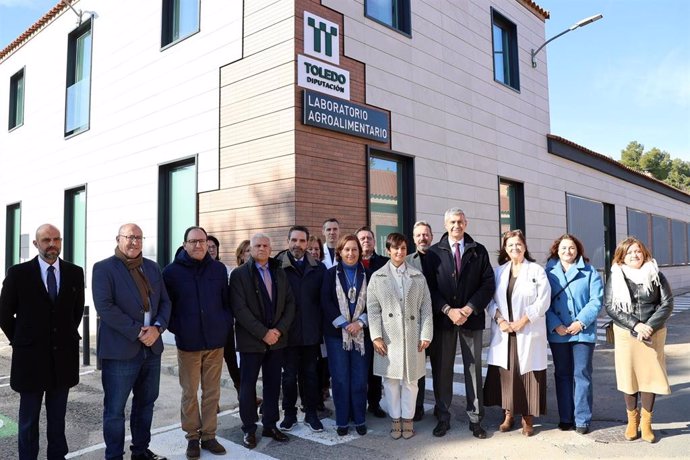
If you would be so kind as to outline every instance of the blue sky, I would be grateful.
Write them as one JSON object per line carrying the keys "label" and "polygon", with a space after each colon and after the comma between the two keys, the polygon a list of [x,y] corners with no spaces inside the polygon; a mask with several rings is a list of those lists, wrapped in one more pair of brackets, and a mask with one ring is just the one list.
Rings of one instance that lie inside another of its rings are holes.
{"label": "blue sky", "polygon": [[[598,152],[619,159],[621,150],[634,139],[648,148],[657,147],[670,153],[673,158],[680,157],[690,162],[690,26],[690,0],[536,0],[538,4],[550,12],[552,17],[546,21],[546,39],[555,35],[581,19],[602,12],[604,19],[566,34],[547,45],[551,123],[551,132]],[[4,47],[56,4],[58,0],[0,0],[0,49]],[[532,69],[522,69],[523,73]]]}

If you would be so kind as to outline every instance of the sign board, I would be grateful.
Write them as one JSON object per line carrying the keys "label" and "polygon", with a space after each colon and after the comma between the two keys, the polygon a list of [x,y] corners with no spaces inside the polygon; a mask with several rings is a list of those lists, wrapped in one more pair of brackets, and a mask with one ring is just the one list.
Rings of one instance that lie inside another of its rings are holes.
{"label": "sign board", "polygon": [[304,15],[303,38],[304,36],[304,53],[336,65],[339,65],[339,57],[340,53],[339,48],[339,28],[338,24],[331,22],[306,11],[305,10]]}
{"label": "sign board", "polygon": [[387,112],[372,108],[308,90],[303,91],[303,124],[336,131],[385,143],[389,142],[389,121]]}
{"label": "sign board", "polygon": [[298,55],[298,85],[305,88],[325,93],[339,98],[350,99],[350,75],[348,71],[302,55]]}

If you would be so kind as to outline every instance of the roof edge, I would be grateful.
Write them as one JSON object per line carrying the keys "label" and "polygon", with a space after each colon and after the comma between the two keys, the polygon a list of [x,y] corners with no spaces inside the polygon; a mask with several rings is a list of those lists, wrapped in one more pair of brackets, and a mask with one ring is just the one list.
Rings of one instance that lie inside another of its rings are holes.
{"label": "roof edge", "polygon": [[[39,31],[56,17],[64,10],[69,7],[60,0],[59,0],[57,4],[54,6],[31,26],[8,45],[4,49],[0,50],[0,62],[8,56],[14,51],[19,48],[35,34]],[[74,3],[72,0],[70,3]]]}
{"label": "roof edge", "polygon": [[597,170],[603,173],[687,204],[690,204],[690,194],[674,187],[664,182],[628,167],[608,156],[593,151],[562,137],[547,133],[547,151],[557,156]]}
{"label": "roof edge", "polygon": [[531,12],[540,19],[544,21],[550,18],[550,12],[542,8],[538,4],[531,0],[516,0],[521,4],[527,8]]}

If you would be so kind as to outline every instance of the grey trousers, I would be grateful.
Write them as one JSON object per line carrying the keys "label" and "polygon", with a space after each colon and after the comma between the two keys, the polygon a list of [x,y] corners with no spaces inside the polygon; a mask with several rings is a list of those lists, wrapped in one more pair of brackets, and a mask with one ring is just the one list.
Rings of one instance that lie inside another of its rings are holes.
{"label": "grey trousers", "polygon": [[434,337],[430,349],[430,359],[432,367],[433,387],[436,405],[436,414],[439,421],[450,422],[450,414],[449,410],[453,395],[453,381],[455,356],[458,340],[460,341],[460,347],[464,370],[464,375],[466,402],[466,409],[470,422],[479,423],[484,415],[482,373],[482,362],[481,355],[483,330],[466,330],[459,327],[448,329],[438,327],[434,329]]}

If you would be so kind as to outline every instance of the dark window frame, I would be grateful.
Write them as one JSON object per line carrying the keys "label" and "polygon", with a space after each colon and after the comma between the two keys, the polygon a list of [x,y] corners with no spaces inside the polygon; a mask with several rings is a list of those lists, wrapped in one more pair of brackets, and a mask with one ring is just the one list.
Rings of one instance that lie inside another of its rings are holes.
{"label": "dark window frame", "polygon": [[[194,166],[198,169],[198,156],[194,156],[159,165],[158,188],[158,228],[157,261],[162,268],[173,260],[169,257],[167,251],[172,241],[171,230],[171,220],[170,207],[166,204],[170,202],[171,195],[170,184],[170,173],[177,169],[188,166]],[[196,204],[196,212],[194,225],[198,225],[199,193],[195,193]],[[195,173],[195,181],[198,181],[198,177]],[[195,190],[199,189],[196,184]]]}
{"label": "dark window frame", "polygon": [[172,8],[174,1],[183,1],[181,0],[162,0],[161,15],[161,39],[160,50],[163,51],[172,47],[175,45],[200,32],[201,14],[201,1],[197,0],[197,9],[198,13],[196,29],[193,31],[185,35],[175,39],[172,37],[173,33],[173,19],[174,9]]}
{"label": "dark window frame", "polygon": [[[64,137],[67,139],[90,130],[91,98],[91,92],[92,72],[93,64],[92,60],[93,54],[93,20],[90,18],[68,34],[67,60],[66,73],[64,123]],[[77,45],[77,40],[83,36],[88,31],[91,35],[91,42],[89,62],[89,75],[88,80],[89,94],[88,113],[86,125],[69,130],[67,124],[68,120],[69,98],[68,90],[76,81]]]}
{"label": "dark window frame", "polygon": [[[9,111],[8,124],[8,131],[12,131],[24,125],[25,113],[26,85],[26,67],[23,67],[10,77]],[[18,97],[19,80],[23,83],[22,88],[21,101],[17,101]],[[17,121],[17,110],[20,102],[21,104],[21,120]]]}
{"label": "dark window frame", "polygon": [[397,3],[397,12],[395,15],[394,22],[397,21],[397,24],[390,24],[372,15],[368,14],[368,4],[370,0],[364,0],[364,16],[369,19],[401,34],[409,38],[412,38],[411,27],[411,0],[391,0],[391,3]]}
{"label": "dark window frame", "polygon": [[[491,29],[492,57],[493,77],[494,81],[519,93],[520,89],[519,53],[517,28],[516,24],[491,6]],[[502,50],[504,66],[504,73],[503,78],[508,78],[508,82],[497,79],[497,71],[495,63],[496,45],[494,38],[494,26],[502,30],[503,34],[507,36],[507,42],[508,50]]]}
{"label": "dark window frame", "polygon": [[[5,272],[12,266],[16,264],[12,261],[16,258],[19,259],[21,255],[21,202],[17,202],[6,206],[5,256]],[[15,221],[15,215],[18,210],[19,220],[18,224],[20,230],[16,240],[14,238],[14,227],[17,223]]]}
{"label": "dark window frame", "polygon": [[412,231],[415,220],[416,213],[415,190],[416,186],[415,179],[415,157],[395,151],[367,145],[366,156],[366,192],[367,214],[367,225],[372,227],[371,190],[371,181],[370,166],[371,158],[380,158],[383,160],[393,161],[401,164],[401,180],[398,186],[398,195],[402,203],[401,207],[402,213],[400,220],[402,224],[402,233],[407,236],[409,243],[408,252],[413,253],[412,248],[414,244],[412,240]]}
{"label": "dark window frame", "polygon": [[523,234],[527,235],[525,211],[524,188],[524,183],[522,182],[499,176],[498,179],[498,200],[499,198],[498,206],[499,238],[499,242],[501,241],[503,232],[501,230],[501,202],[500,204],[501,196],[501,185],[506,185],[515,187],[515,205],[514,207],[516,227],[512,229],[518,229],[522,230]]}
{"label": "dark window frame", "polygon": [[[63,251],[64,260],[74,263],[74,236],[75,232],[74,219],[75,213],[74,202],[74,198],[81,192],[87,193],[86,185],[81,185],[64,191],[64,220]],[[88,212],[88,200],[85,206],[85,212]],[[87,245],[84,250],[85,256],[86,259],[86,256]],[[85,235],[88,230],[88,225],[85,230]]]}

